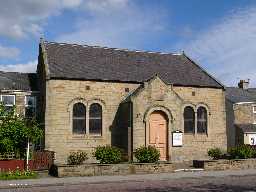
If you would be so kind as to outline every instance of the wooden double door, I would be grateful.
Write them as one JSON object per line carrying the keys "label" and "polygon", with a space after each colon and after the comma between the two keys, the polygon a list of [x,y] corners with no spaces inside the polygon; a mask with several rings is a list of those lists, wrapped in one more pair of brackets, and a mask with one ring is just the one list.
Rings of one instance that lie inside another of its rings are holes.
{"label": "wooden double door", "polygon": [[168,144],[167,140],[168,136],[168,123],[166,115],[161,111],[155,111],[151,113],[149,119],[149,145],[155,146],[160,152],[160,160],[165,161],[167,160],[168,154],[168,147],[167,149]]}

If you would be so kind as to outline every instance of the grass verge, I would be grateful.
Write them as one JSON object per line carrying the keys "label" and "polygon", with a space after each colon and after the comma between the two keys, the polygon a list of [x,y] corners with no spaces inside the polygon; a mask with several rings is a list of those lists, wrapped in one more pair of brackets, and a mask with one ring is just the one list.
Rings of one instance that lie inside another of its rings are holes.
{"label": "grass verge", "polygon": [[16,171],[0,172],[0,180],[10,180],[25,179],[34,179],[38,177],[38,174],[32,171],[24,171],[16,170]]}

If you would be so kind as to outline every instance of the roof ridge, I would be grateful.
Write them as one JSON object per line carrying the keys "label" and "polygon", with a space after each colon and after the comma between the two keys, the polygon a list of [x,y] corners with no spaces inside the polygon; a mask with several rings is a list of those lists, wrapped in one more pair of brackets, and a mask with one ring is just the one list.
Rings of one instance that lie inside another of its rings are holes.
{"label": "roof ridge", "polygon": [[0,73],[10,73],[23,74],[36,74],[36,72],[32,73],[34,72],[26,72],[12,71],[6,71],[0,70]]}
{"label": "roof ridge", "polygon": [[144,53],[154,54],[167,55],[172,55],[176,56],[174,55],[180,56],[184,54],[182,53],[174,53],[168,52],[154,51],[150,51],[135,49],[119,48],[103,46],[95,45],[82,44],[74,43],[58,42],[44,40],[45,43],[52,44],[64,45],[79,46],[93,48],[98,48],[110,50],[123,51],[129,52]]}

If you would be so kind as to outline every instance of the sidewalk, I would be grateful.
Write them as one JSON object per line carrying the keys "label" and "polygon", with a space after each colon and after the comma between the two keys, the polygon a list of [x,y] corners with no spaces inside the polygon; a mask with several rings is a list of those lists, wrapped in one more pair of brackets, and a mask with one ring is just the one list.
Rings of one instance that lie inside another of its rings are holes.
{"label": "sidewalk", "polygon": [[51,177],[36,179],[22,180],[18,180],[0,181],[0,189],[13,188],[21,187],[54,186],[73,185],[91,183],[111,183],[129,181],[143,181],[147,180],[148,181],[152,180],[156,181],[161,180],[170,180],[184,178],[189,178],[212,177],[220,177],[231,176],[256,175],[256,169],[251,170],[247,170],[229,171],[219,171],[207,172],[203,171],[197,172],[184,172],[170,173],[156,174],[138,175],[116,176],[107,176],[85,177],[71,177],[59,178]]}

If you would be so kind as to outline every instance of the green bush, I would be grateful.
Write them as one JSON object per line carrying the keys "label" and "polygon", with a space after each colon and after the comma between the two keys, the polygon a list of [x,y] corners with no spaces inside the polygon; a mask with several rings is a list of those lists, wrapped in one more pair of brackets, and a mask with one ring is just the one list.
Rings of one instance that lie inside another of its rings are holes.
{"label": "green bush", "polygon": [[255,158],[256,156],[256,152],[255,148],[251,147],[253,146],[247,145],[241,145],[230,149],[228,152],[231,158],[234,159],[240,159]]}
{"label": "green bush", "polygon": [[121,151],[119,148],[108,146],[98,146],[95,151],[94,154],[95,158],[100,161],[101,164],[111,164],[120,163],[121,161],[122,156]]}
{"label": "green bush", "polygon": [[222,149],[216,148],[211,148],[213,149],[209,149],[208,152],[208,156],[209,156],[214,159],[216,160],[222,158],[223,154],[221,150]]}
{"label": "green bush", "polygon": [[42,139],[43,134],[43,130],[41,129],[39,124],[37,123],[35,119],[27,119],[15,113],[15,107],[12,108],[12,110],[6,110],[6,109],[2,103],[0,103],[0,154],[10,153],[13,152],[18,156],[22,158],[24,158],[24,154],[26,153],[27,142],[30,141],[29,142],[34,144],[40,140],[41,137]]}
{"label": "green bush", "polygon": [[87,153],[83,151],[79,151],[75,152],[71,152],[68,157],[68,164],[71,165],[79,165],[83,163],[84,161],[88,159],[87,157]]}
{"label": "green bush", "polygon": [[158,151],[155,147],[151,146],[143,146],[141,147],[136,149],[135,154],[135,156],[140,163],[153,163],[158,162],[160,158],[160,154],[159,149]]}

